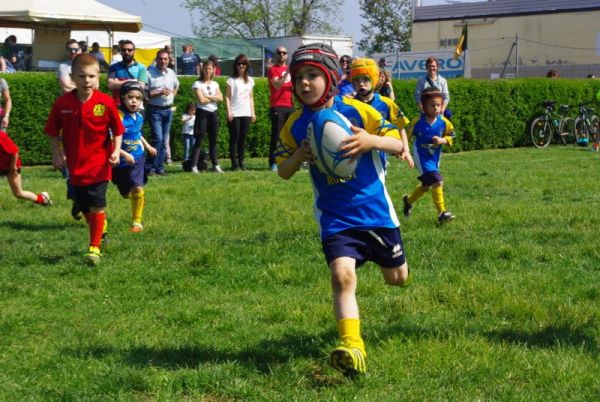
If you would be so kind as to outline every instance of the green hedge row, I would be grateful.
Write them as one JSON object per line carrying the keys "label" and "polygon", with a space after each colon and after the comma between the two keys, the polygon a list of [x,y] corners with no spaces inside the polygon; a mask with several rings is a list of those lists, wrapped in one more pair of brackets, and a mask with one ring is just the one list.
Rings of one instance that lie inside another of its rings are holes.
{"label": "green hedge row", "polygon": [[[588,79],[534,79],[495,80],[453,79],[449,80],[451,99],[450,107],[454,114],[453,121],[458,136],[453,151],[476,150],[530,145],[528,123],[543,110],[539,104],[546,99],[556,99],[559,103],[574,104],[592,100],[600,89],[600,80]],[[43,130],[51,105],[60,92],[55,73],[16,73],[3,75],[9,84],[13,103],[9,133],[19,146],[24,164],[50,163],[51,157],[48,142]],[[270,132],[268,83],[265,78],[255,78],[256,85],[254,94],[257,120],[252,126],[248,139],[248,156],[267,156]],[[181,117],[187,103],[194,101],[191,89],[194,77],[181,77],[181,88],[175,102],[177,107],[171,131],[171,145],[174,159],[180,159],[182,154]],[[396,80],[394,84],[396,102],[410,119],[418,115],[413,96],[415,80],[402,81]],[[229,136],[225,116],[225,106],[220,105],[219,153],[222,158],[227,158]],[[106,77],[101,76],[101,90],[108,92],[106,86]],[[218,81],[224,93],[225,78],[219,76]]]}

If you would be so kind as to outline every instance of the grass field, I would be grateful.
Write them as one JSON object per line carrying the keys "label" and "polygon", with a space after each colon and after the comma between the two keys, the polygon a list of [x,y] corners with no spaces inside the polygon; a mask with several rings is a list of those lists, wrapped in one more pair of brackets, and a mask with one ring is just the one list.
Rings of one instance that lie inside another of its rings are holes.
{"label": "grass field", "polygon": [[[346,380],[327,365],[327,354],[337,342],[328,274],[312,214],[312,192],[306,171],[285,182],[266,169],[266,160],[250,160],[251,171],[220,174],[185,174],[173,166],[169,176],[149,179],[144,234],[129,234],[129,202],[121,199],[113,186],[109,191],[110,240],[100,265],[92,270],[81,262],[88,238],[86,226],[69,218],[69,204],[64,198],[64,181],[48,167],[24,168],[24,186],[33,191],[49,190],[55,201],[53,208],[43,208],[13,199],[4,180],[0,192],[0,401],[78,400],[355,401],[600,401],[600,179],[600,156],[577,147],[554,147],[544,150],[530,148],[449,154],[443,156],[447,206],[458,216],[451,224],[439,229],[429,194],[416,203],[410,220],[400,219],[413,281],[409,288],[386,287],[377,268],[369,264],[359,270],[358,297],[368,355],[368,375],[356,381]],[[388,173],[388,188],[401,214],[401,195],[414,189],[417,174],[393,160]]]}

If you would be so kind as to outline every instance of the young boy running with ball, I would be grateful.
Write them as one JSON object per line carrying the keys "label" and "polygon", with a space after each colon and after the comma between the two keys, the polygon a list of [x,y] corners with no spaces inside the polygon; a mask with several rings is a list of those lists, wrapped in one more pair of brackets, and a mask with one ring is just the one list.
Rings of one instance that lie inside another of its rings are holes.
{"label": "young boy running with ball", "polygon": [[451,146],[455,135],[452,123],[440,114],[444,95],[435,87],[431,87],[424,90],[421,96],[423,114],[412,122],[409,132],[409,139],[414,139],[413,152],[417,168],[421,174],[417,179],[421,182],[410,195],[403,195],[403,211],[405,218],[409,217],[414,203],[431,188],[432,192],[432,198],[438,214],[438,226],[455,219],[455,215],[446,209],[443,190],[443,178],[439,171],[439,166],[441,157],[442,145]]}
{"label": "young boy running with ball", "polygon": [[141,84],[136,81],[125,81],[120,89],[119,94],[121,103],[120,108],[120,115],[125,131],[123,135],[119,165],[113,168],[112,181],[117,186],[122,197],[131,199],[132,221],[130,232],[138,233],[143,231],[142,218],[145,200],[143,187],[147,181],[147,176],[145,168],[145,149],[153,157],[158,152],[145,139],[142,134],[144,119],[139,110],[144,98],[144,89]]}
{"label": "young boy running with ball", "polygon": [[299,170],[303,163],[314,161],[307,138],[307,127],[316,113],[326,108],[330,108],[344,115],[351,121],[353,134],[340,149],[348,157],[359,158],[355,173],[352,177],[344,180],[337,180],[322,174],[314,164],[309,165],[315,200],[315,216],[320,229],[323,250],[330,272],[332,282],[334,311],[341,342],[331,353],[330,360],[333,367],[348,376],[364,373],[366,369],[365,359],[367,355],[360,331],[359,310],[355,293],[357,282],[356,269],[369,260],[379,265],[386,283],[393,285],[404,285],[409,277],[398,220],[386,188],[383,162],[379,155],[381,151],[393,154],[401,154],[404,146],[395,127],[382,119],[381,114],[368,105],[351,98],[336,96],[340,68],[337,55],[330,46],[317,43],[302,46],[294,53],[290,66],[290,72],[295,95],[303,105],[302,109],[294,112],[284,125],[280,134],[277,152],[278,174],[285,179],[289,179]]}
{"label": "young boy running with ball", "polygon": [[[377,64],[373,59],[365,58],[359,58],[352,62],[350,69],[350,78],[356,94],[353,98],[370,105],[378,111],[388,121],[396,125],[400,133],[401,138],[404,144],[408,144],[405,128],[409,121],[397,105],[389,98],[381,95],[375,92],[379,79],[379,68]],[[414,167],[414,161],[410,154],[408,146],[405,146],[401,154],[397,156],[406,162],[411,169]]]}
{"label": "young boy running with ball", "polygon": [[[60,171],[66,163],[70,173],[70,180],[74,190],[75,201],[85,216],[89,229],[89,248],[84,258],[92,265],[97,264],[102,256],[100,249],[105,223],[106,194],[108,182],[111,178],[111,165],[116,166],[119,162],[119,155],[124,128],[112,97],[97,90],[100,68],[95,56],[85,53],[78,56],[73,60],[71,78],[76,85],[76,89],[61,96],[54,103],[45,127],[45,132],[49,136],[53,157],[53,166]],[[62,133],[63,148],[58,143]]]}

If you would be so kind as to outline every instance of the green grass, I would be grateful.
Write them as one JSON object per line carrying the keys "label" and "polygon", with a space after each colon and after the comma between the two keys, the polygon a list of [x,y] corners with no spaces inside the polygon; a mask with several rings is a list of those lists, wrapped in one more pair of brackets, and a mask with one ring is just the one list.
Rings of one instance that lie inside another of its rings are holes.
{"label": "green grass", "polygon": [[[554,147],[546,150],[518,149],[449,154],[443,156],[447,206],[458,216],[450,225],[439,228],[429,194],[416,203],[410,220],[401,219],[407,255],[414,277],[410,288],[385,287],[378,269],[370,263],[359,270],[358,297],[368,355],[368,375],[357,381],[346,380],[327,365],[327,354],[337,341],[331,303],[330,281],[312,214],[312,194],[306,171],[285,182],[266,169],[266,160],[251,160],[251,171],[221,174],[186,175],[173,166],[168,177],[152,178],[146,188],[145,233],[129,234],[129,202],[120,198],[114,186],[109,191],[110,241],[100,265],[94,270],[81,263],[88,236],[85,224],[71,220],[62,178],[47,167],[24,168],[24,186],[33,191],[49,190],[55,201],[54,208],[43,208],[13,199],[5,182],[0,190],[0,400],[122,400],[387,401],[410,400],[591,401],[600,399],[600,294],[599,282],[600,182],[596,177],[600,164],[598,155],[573,147]],[[417,173],[393,160],[388,173],[388,188],[401,214],[401,196],[415,187]]]}

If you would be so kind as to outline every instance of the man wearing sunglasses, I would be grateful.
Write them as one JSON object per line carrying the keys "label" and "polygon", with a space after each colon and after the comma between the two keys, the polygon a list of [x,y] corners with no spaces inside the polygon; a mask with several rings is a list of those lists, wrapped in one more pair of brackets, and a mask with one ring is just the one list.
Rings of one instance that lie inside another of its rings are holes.
{"label": "man wearing sunglasses", "polygon": [[133,42],[129,40],[123,40],[120,44],[120,50],[122,57],[122,61],[111,65],[108,74],[108,89],[113,92],[113,98],[118,106],[120,103],[119,91],[124,82],[129,81],[137,81],[145,88],[148,81],[148,75],[146,67],[142,64],[137,62],[134,57],[135,55],[135,46]]}
{"label": "man wearing sunglasses", "polygon": [[74,89],[75,89],[75,83],[71,79],[70,75],[71,71],[72,60],[78,55],[82,53],[81,49],[76,39],[71,39],[65,44],[69,59],[60,64],[58,68],[57,75],[59,83],[61,90],[61,95]]}
{"label": "man wearing sunglasses", "polygon": [[294,111],[293,105],[292,84],[287,64],[288,54],[286,48],[282,46],[277,46],[275,62],[268,72],[267,75],[269,81],[270,97],[270,109],[271,133],[269,155],[269,166],[271,170],[276,171],[278,166],[275,163],[275,154],[277,143],[281,129],[288,118]]}

